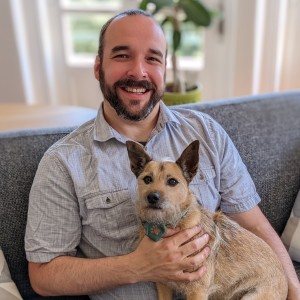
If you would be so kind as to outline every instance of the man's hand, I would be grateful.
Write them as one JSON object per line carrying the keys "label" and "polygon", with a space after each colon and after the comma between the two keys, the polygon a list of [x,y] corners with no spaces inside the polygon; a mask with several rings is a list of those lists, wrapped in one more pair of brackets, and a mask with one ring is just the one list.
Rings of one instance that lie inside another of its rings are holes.
{"label": "man's hand", "polygon": [[203,264],[211,251],[207,245],[209,238],[207,234],[204,234],[191,241],[188,241],[197,234],[201,233],[201,228],[197,226],[192,228],[181,231],[168,229],[163,239],[157,242],[153,241],[146,236],[143,238],[138,247],[134,252],[130,254],[133,263],[132,270],[137,281],[153,281],[157,282],[178,281],[185,281],[189,282],[199,279],[203,275],[206,270]]}

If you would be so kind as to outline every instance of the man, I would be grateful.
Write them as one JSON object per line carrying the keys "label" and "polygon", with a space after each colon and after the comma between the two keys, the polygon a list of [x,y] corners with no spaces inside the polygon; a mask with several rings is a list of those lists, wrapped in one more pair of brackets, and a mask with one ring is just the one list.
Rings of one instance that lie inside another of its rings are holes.
{"label": "man", "polygon": [[[94,67],[95,78],[99,80],[104,99],[96,119],[85,124],[49,149],[40,164],[31,190],[25,244],[29,267],[29,274],[32,286],[36,292],[42,295],[70,295],[89,294],[92,299],[155,299],[156,293],[153,282],[180,281],[192,281],[200,278],[206,270],[202,265],[210,251],[206,245],[208,238],[204,232],[200,238],[188,243],[184,243],[202,230],[197,227],[183,231],[169,229],[162,240],[154,243],[146,236],[136,248],[138,222],[134,210],[134,202],[136,191],[136,180],[130,171],[125,142],[131,140],[143,143],[153,158],[168,156],[175,159],[192,140],[200,140],[200,175],[193,180],[192,187],[197,198],[202,204],[211,210],[221,209],[242,225],[267,241],[280,257],[289,280],[289,299],[300,299],[299,283],[291,261],[282,243],[258,207],[259,198],[252,181],[233,144],[222,128],[208,116],[195,112],[183,112],[177,109],[168,109],[160,100],[164,90],[165,80],[167,44],[162,30],[152,17],[138,10],[118,14],[101,29],[99,52]],[[195,265],[201,266],[196,272],[183,272]],[[197,255],[189,257],[198,250],[202,250]]]}

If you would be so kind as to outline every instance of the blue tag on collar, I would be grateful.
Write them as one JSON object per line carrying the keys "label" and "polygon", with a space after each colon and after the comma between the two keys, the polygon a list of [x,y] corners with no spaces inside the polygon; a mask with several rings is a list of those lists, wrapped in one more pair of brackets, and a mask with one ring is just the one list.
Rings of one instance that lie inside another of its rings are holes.
{"label": "blue tag on collar", "polygon": [[160,224],[152,222],[146,222],[144,225],[145,233],[151,240],[155,241],[159,241],[164,234],[166,232],[167,228],[164,224]]}

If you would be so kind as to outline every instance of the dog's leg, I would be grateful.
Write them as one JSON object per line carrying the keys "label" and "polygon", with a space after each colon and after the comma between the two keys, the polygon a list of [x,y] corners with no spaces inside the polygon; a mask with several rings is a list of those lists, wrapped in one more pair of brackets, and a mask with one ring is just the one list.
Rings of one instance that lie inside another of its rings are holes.
{"label": "dog's leg", "polygon": [[156,283],[156,285],[158,293],[158,299],[161,300],[172,300],[172,296],[173,294],[171,289],[165,285],[158,283]]}

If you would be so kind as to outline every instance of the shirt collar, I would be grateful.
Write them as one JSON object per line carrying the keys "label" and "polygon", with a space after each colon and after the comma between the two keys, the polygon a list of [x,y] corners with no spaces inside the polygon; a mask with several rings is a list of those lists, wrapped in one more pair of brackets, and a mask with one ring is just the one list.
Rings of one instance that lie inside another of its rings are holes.
{"label": "shirt collar", "polygon": [[[104,117],[103,108],[103,103],[99,108],[97,116],[95,120],[94,135],[94,140],[102,142],[108,141],[110,139],[114,138],[124,143],[128,140],[128,138],[120,134],[114,129],[109,125]],[[160,100],[160,108],[158,120],[156,125],[153,131],[153,135],[161,131],[165,128],[166,124],[171,123],[180,124],[180,123],[176,116],[172,112],[169,107],[168,107]]]}

